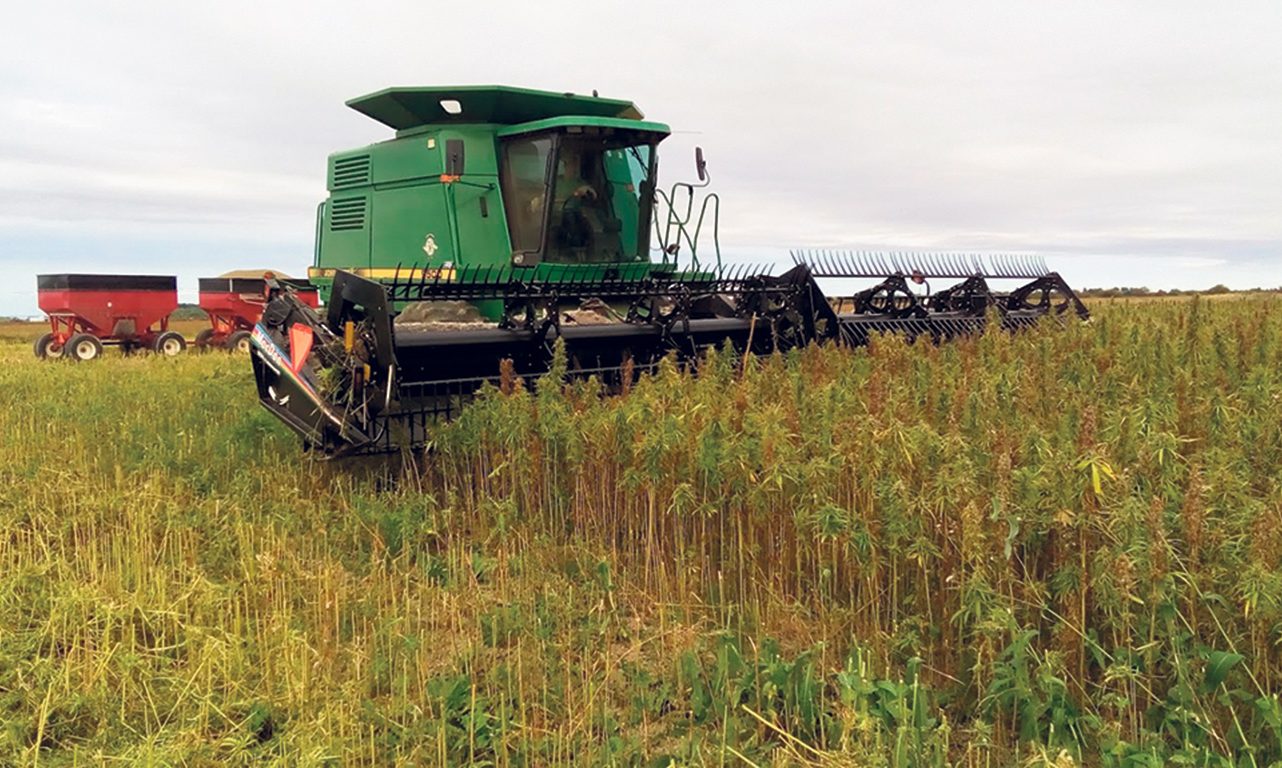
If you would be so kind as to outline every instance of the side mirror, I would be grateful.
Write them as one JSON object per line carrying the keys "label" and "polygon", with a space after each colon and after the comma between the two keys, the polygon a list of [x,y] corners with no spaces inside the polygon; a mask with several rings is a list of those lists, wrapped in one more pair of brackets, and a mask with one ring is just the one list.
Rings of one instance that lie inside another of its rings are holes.
{"label": "side mirror", "polygon": [[695,151],[695,159],[697,176],[700,181],[706,181],[706,164],[701,146],[696,146]]}

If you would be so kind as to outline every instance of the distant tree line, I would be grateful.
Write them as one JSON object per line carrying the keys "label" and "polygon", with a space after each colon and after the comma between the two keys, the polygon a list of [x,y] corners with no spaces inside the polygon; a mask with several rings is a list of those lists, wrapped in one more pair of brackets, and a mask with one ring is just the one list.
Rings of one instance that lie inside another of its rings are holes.
{"label": "distant tree line", "polygon": [[205,319],[208,314],[196,304],[180,303],[178,308],[170,315],[171,319],[178,320],[192,320]]}
{"label": "distant tree line", "polygon": [[1083,297],[1100,298],[1127,297],[1199,295],[1215,295],[1233,293],[1254,293],[1282,291],[1282,288],[1261,288],[1257,287],[1239,291],[1235,291],[1223,284],[1218,284],[1204,290],[1188,290],[1174,289],[1153,291],[1147,287],[1122,287],[1100,288],[1087,288],[1077,291],[1078,295]]}

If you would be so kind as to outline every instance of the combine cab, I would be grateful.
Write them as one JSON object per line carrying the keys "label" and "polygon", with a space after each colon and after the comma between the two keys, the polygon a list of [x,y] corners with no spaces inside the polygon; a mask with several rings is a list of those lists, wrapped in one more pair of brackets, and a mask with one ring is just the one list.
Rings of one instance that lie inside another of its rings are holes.
{"label": "combine cab", "polygon": [[[824,341],[857,346],[879,331],[939,341],[980,329],[992,318],[1013,331],[1047,315],[1088,317],[1085,308],[1064,281],[1037,259],[914,254],[794,253],[795,266],[782,274],[723,267],[716,239],[717,196],[709,194],[696,207],[696,190],[708,183],[701,152],[695,156],[700,183],[656,188],[656,146],[670,131],[663,124],[647,122],[631,102],[499,87],[389,89],[348,103],[397,131],[394,140],[330,157],[329,198],[318,210],[316,260],[308,276],[329,295],[323,315],[287,284],[268,280],[270,301],[253,333],[253,363],[261,402],[313,446],[331,456],[423,447],[436,420],[449,417],[485,383],[547,372],[557,340],[563,343],[572,376],[596,376],[608,386],[653,367],[666,355],[692,362],[714,345],[762,355]],[[844,301],[829,301],[815,279],[863,278],[881,281]],[[698,252],[705,222],[714,240],[712,256]],[[943,279],[957,282],[931,295],[928,283]],[[989,281],[1019,281],[1011,290],[994,291]]]}

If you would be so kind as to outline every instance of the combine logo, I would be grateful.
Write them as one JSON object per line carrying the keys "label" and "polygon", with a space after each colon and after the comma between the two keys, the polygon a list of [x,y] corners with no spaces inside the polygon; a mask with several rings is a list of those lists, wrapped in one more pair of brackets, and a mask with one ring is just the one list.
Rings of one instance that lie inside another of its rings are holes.
{"label": "combine logo", "polygon": [[430,233],[426,235],[426,238],[422,249],[430,259],[438,250],[438,246],[435,239],[434,234]]}

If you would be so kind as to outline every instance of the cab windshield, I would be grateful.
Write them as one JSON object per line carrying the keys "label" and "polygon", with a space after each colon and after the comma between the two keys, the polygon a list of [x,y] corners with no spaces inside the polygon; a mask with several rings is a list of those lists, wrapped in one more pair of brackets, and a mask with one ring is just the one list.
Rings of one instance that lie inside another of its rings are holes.
{"label": "cab windshield", "polygon": [[517,256],[553,263],[629,262],[648,259],[655,138],[635,132],[585,127],[580,132],[526,137],[507,141],[503,154],[502,183],[513,249]]}

